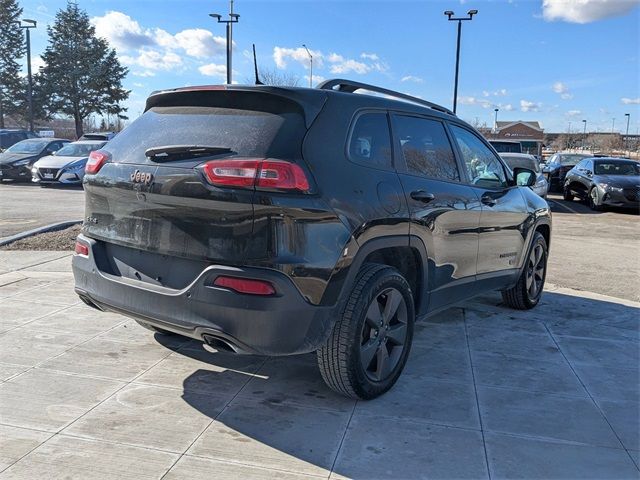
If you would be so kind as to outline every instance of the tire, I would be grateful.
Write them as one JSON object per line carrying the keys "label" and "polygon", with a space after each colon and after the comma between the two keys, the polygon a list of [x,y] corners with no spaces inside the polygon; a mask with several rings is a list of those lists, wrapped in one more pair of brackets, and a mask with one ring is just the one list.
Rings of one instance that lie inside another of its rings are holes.
{"label": "tire", "polygon": [[595,211],[602,211],[603,207],[600,203],[600,201],[598,191],[596,187],[592,187],[589,192],[587,199],[587,202],[590,208]]}
{"label": "tire", "polygon": [[155,333],[166,335],[177,335],[172,332],[156,327],[147,323],[141,321],[135,320],[140,326]]}
{"label": "tire", "polygon": [[574,195],[573,195],[568,187],[565,187],[563,191],[563,199],[566,201],[573,201],[574,199]]}
{"label": "tire", "polygon": [[[404,277],[394,268],[378,264],[365,264],[359,272],[353,287],[327,341],[317,352],[317,359],[322,378],[331,389],[347,397],[368,400],[380,396],[393,386],[401,374],[409,354],[414,331],[415,315],[413,298],[410,286]],[[384,309],[388,306],[394,310],[385,316]],[[395,309],[390,305],[396,305]]]}
{"label": "tire", "polygon": [[[546,277],[548,252],[548,247],[544,236],[539,232],[535,232],[531,246],[527,254],[526,262],[522,272],[515,286],[502,292],[503,302],[508,306],[514,309],[523,310],[533,309],[538,303],[542,294]],[[537,256],[541,253],[540,257]]]}

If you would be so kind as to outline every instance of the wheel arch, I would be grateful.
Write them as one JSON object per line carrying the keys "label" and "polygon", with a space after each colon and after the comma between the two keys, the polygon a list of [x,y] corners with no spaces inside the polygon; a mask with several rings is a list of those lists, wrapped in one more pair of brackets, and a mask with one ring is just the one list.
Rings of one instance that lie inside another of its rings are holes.
{"label": "wheel arch", "polygon": [[[416,314],[420,315],[424,310],[428,302],[426,289],[427,281],[427,252],[422,240],[414,236],[400,235],[396,236],[388,236],[370,240],[358,247],[349,264],[334,272],[322,300],[323,304],[329,305],[338,303],[351,288],[362,265],[366,263],[378,263],[391,266],[399,270],[411,286]],[[348,246],[345,252],[349,252]]]}

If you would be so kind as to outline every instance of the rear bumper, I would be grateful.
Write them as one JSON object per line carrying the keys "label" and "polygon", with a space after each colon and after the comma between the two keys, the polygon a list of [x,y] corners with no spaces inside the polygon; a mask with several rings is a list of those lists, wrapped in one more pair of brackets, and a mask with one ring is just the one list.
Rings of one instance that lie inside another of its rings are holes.
{"label": "rear bumper", "polygon": [[[270,355],[288,355],[315,351],[327,338],[333,323],[333,308],[312,305],[305,300],[290,280],[282,273],[267,269],[230,267],[221,265],[209,265],[184,289],[176,290],[128,278],[116,276],[100,271],[96,263],[96,257],[102,250],[96,247],[96,241],[80,235],[80,239],[91,246],[88,257],[75,255],[72,262],[76,291],[85,301],[105,310],[114,311],[164,329],[199,340],[207,341],[213,339],[220,341],[238,353]],[[215,279],[219,274],[240,276],[266,280],[274,284],[277,294],[269,297],[241,294],[222,288],[212,286]]]}

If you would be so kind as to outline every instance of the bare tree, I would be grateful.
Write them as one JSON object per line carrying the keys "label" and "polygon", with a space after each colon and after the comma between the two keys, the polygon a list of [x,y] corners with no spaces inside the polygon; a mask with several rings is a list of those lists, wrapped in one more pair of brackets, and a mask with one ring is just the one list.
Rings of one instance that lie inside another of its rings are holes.
{"label": "bare tree", "polygon": [[[260,79],[265,85],[276,86],[299,86],[300,78],[296,75],[288,72],[275,69],[260,69],[259,74]],[[252,84],[256,80],[252,78],[250,79],[246,79],[246,82]]]}

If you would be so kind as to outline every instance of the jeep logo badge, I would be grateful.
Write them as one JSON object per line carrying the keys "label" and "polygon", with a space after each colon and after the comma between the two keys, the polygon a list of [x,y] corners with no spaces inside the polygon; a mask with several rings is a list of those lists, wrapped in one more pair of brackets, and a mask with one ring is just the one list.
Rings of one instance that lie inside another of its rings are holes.
{"label": "jeep logo badge", "polygon": [[151,183],[153,179],[153,175],[150,173],[144,173],[137,170],[131,174],[130,177],[130,181],[134,183],[142,183],[147,184],[147,185]]}

